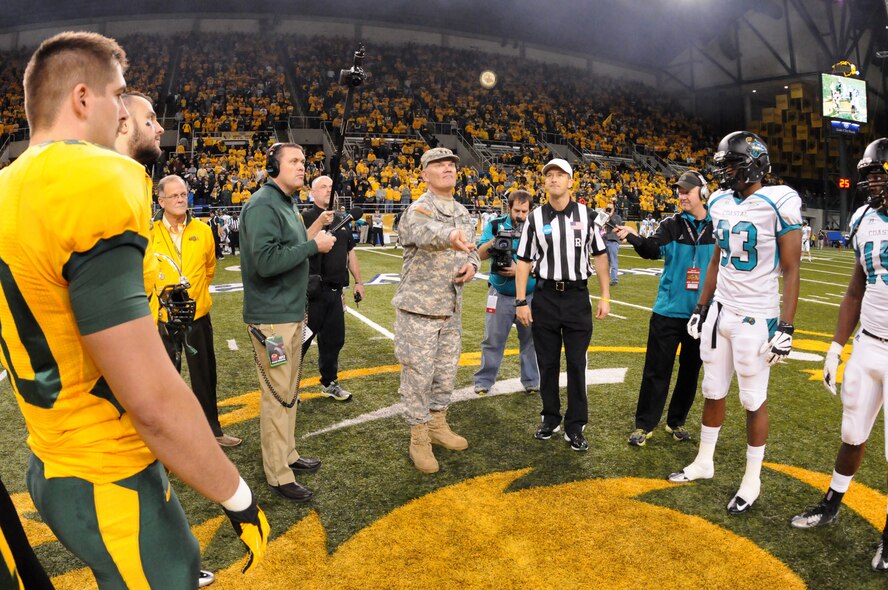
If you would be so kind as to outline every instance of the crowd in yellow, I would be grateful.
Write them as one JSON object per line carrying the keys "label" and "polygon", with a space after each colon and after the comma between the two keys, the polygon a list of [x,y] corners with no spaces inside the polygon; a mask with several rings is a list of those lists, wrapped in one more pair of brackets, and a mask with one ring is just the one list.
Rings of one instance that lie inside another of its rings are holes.
{"label": "crowd in yellow", "polygon": [[[701,122],[687,116],[674,104],[636,83],[580,74],[576,69],[452,48],[374,44],[364,63],[368,78],[355,94],[349,132],[367,139],[342,161],[342,193],[367,206],[394,212],[420,196],[426,189],[420,175],[419,158],[428,147],[429,134],[462,134],[466,140],[500,147],[489,152],[481,169],[466,166],[459,169],[458,197],[480,208],[501,208],[509,190],[524,189],[541,202],[545,198],[541,176],[542,165],[553,156],[546,143],[569,143],[585,160],[575,166],[574,195],[596,208],[613,202],[625,212],[669,212],[677,205],[666,177],[635,166],[629,157],[634,145],[682,164],[700,167],[710,154],[711,138],[707,138]],[[193,187],[195,204],[241,206],[265,179],[265,152],[274,139],[274,123],[298,113],[340,126],[346,90],[336,81],[344,59],[354,48],[352,39],[283,37],[296,93],[292,99],[279,53],[267,50],[268,40],[235,34],[193,33],[172,38],[139,34],[122,40],[131,50],[130,86],[158,99],[158,108],[177,120],[180,141],[161,172],[183,174]],[[22,124],[21,82],[24,53],[4,52],[4,65],[0,70],[2,130],[8,134]],[[308,163],[306,185],[316,176],[327,172],[321,146],[307,146]],[[496,70],[500,82],[492,91],[478,84],[477,74],[484,69]],[[180,46],[178,63],[172,68],[170,47]],[[172,92],[161,96],[161,84],[172,77]],[[307,200],[307,188],[299,198]]]}

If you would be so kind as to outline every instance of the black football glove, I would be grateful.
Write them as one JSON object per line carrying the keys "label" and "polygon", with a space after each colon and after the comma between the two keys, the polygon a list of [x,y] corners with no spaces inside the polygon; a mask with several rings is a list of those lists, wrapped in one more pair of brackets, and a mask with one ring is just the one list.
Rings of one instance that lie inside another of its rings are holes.
{"label": "black football glove", "polygon": [[255,497],[253,497],[250,506],[243,511],[235,512],[223,509],[230,520],[237,535],[246,546],[248,551],[248,560],[242,570],[244,574],[257,565],[264,557],[267,546],[270,527],[264,512],[256,503]]}

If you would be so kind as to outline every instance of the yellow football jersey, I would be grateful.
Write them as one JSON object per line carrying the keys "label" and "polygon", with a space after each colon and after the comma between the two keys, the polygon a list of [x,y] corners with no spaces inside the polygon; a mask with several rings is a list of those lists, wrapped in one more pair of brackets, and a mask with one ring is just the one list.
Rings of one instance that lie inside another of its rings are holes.
{"label": "yellow football jersey", "polygon": [[0,173],[0,350],[29,432],[28,445],[45,464],[47,478],[73,476],[97,483],[107,483],[138,473],[155,459],[83,346],[72,308],[66,269],[84,254],[119,244],[132,244],[144,252],[149,238],[150,190],[143,167],[133,160],[97,145],[78,141],[58,141],[30,147],[15,162]]}

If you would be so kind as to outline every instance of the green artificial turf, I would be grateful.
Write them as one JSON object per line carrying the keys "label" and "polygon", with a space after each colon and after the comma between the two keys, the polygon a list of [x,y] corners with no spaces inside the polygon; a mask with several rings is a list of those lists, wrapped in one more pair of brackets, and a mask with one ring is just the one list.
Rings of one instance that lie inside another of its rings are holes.
{"label": "green artificial turf", "polygon": [[[299,479],[317,493],[310,506],[297,506],[278,498],[264,485],[257,417],[225,428],[227,432],[244,438],[244,444],[228,451],[266,511],[276,537],[314,509],[325,527],[330,551],[397,507],[440,488],[490,472],[529,468],[533,471],[513,484],[513,489],[595,478],[641,477],[659,479],[691,462],[696,452],[702,404],[700,392],[687,424],[695,439],[690,443],[676,443],[659,427],[644,448],[630,447],[625,440],[631,432],[644,354],[603,350],[589,353],[589,369],[628,368],[624,384],[589,387],[588,454],[574,453],[559,437],[543,442],[533,439],[540,408],[539,398],[522,393],[480,398],[452,405],[448,416],[454,429],[468,438],[471,447],[461,454],[436,448],[442,471],[430,476],[416,472],[407,456],[409,429],[400,417],[386,418],[303,439],[308,433],[398,402],[398,373],[392,372],[340,380],[355,396],[349,404],[316,397],[301,403],[296,431],[299,453],[323,459],[320,472]],[[868,570],[879,531],[846,508],[836,526],[803,532],[789,527],[789,518],[820,499],[820,492],[788,476],[763,468],[761,496],[747,516],[730,518],[724,508],[741,480],[745,463],[745,418],[733,386],[716,454],[716,475],[712,480],[650,492],[642,500],[703,518],[749,539],[784,562],[812,588],[885,588],[888,579]],[[830,474],[839,442],[841,403],[801,370],[820,370],[823,362],[792,360],[772,370],[769,393],[771,429],[765,460]],[[802,262],[801,298],[795,322],[797,338],[829,343],[830,337],[799,334],[804,330],[832,335],[841,299],[854,263],[850,251],[814,251],[815,263]],[[258,382],[241,314],[241,292],[216,293],[212,313],[216,342],[220,400],[257,390]],[[626,318],[595,321],[592,347],[645,347],[650,311],[622,304],[652,307],[658,279],[650,273],[625,273],[611,293],[612,312]],[[0,386],[0,415],[7,426],[0,435],[5,453],[0,463],[0,474],[11,493],[25,491],[26,433],[7,379]],[[346,343],[340,358],[340,372],[395,364],[392,340],[348,314]],[[465,288],[463,315],[463,352],[480,351],[487,286],[481,279]],[[358,312],[386,330],[392,331],[394,285],[368,285]],[[854,480],[885,493],[884,433],[880,417],[870,440],[871,452]],[[242,558],[243,550],[226,523],[204,553],[204,567],[219,570]],[[366,284],[379,274],[400,272],[400,250],[361,248],[358,255]],[[176,481],[176,489],[193,526],[221,514],[219,508]],[[81,566],[59,543],[38,546],[37,553],[53,576]],[[219,261],[215,284],[240,283],[236,256]],[[641,260],[629,247],[620,250],[620,270],[659,268],[663,263]],[[519,377],[518,355],[505,357],[499,379]],[[476,365],[459,367],[457,388],[471,386]],[[309,352],[303,377],[317,376],[317,350]],[[645,535],[645,530],[616,530],[619,535]],[[518,347],[514,331],[506,348]],[[608,519],[608,514],[590,514],[589,519]],[[651,543],[669,543],[670,539],[652,538]],[[737,576],[743,576],[743,563],[737,563]],[[229,350],[229,340],[234,340],[239,350]],[[304,388],[307,393],[319,391],[317,386]],[[593,278],[591,294],[599,293]],[[223,407],[220,414],[236,409]]]}

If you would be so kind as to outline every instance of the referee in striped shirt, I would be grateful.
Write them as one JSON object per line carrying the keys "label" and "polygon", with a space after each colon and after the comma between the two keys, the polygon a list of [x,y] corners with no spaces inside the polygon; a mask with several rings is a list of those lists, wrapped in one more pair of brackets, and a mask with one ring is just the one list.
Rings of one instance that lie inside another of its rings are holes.
{"label": "referee in striped shirt", "polygon": [[[594,211],[571,200],[573,170],[567,161],[557,158],[544,165],[543,172],[548,203],[534,210],[527,219],[518,247],[516,281],[516,317],[525,326],[531,326],[540,374],[540,390],[543,406],[540,425],[534,437],[546,441],[561,428],[562,419],[559,388],[560,353],[563,343],[567,365],[567,409],[564,415],[564,437],[574,451],[588,451],[588,444],[583,435],[583,430],[588,420],[587,396],[585,378],[587,351],[592,336],[592,314],[587,282],[591,271],[589,260],[593,260],[601,291],[596,317],[603,320],[609,313],[609,271],[605,244],[595,221]],[[532,308],[526,302],[526,287],[531,271],[537,279]]]}

